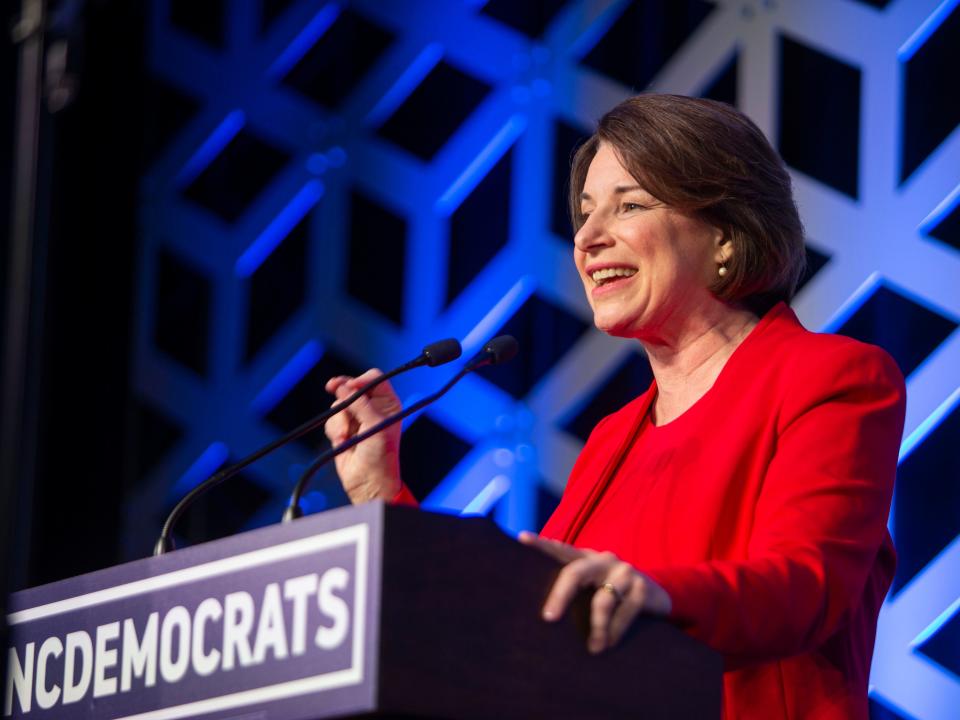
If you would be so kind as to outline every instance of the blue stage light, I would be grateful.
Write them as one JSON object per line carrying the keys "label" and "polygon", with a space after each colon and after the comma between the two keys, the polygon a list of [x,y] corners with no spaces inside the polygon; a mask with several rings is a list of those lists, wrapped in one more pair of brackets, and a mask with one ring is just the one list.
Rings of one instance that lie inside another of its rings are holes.
{"label": "blue stage light", "polygon": [[235,272],[238,277],[245,278],[250,277],[277,246],[317,203],[323,193],[323,184],[318,180],[312,180],[303,187],[254,241],[239,257],[235,265]]}
{"label": "blue stage light", "polygon": [[319,341],[312,339],[305,344],[281,369],[260,392],[251,403],[253,408],[259,415],[264,415],[270,412],[273,408],[316,364],[323,355],[323,347]]}

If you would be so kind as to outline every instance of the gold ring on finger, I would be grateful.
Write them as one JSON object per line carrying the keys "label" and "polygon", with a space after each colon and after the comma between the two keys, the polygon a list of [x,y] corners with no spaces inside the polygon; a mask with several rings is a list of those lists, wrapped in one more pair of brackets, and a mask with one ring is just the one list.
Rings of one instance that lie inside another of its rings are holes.
{"label": "gold ring on finger", "polygon": [[604,582],[600,587],[600,589],[605,590],[613,595],[616,599],[618,603],[622,603],[625,600],[624,595],[613,583],[609,582]]}

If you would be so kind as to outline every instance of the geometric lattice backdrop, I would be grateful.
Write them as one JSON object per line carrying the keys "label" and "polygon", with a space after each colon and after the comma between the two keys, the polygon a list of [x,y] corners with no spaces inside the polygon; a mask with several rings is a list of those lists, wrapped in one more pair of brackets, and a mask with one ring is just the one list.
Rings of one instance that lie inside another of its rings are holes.
{"label": "geometric lattice backdrop", "polygon": [[[901,556],[895,587],[882,612],[872,677],[874,718],[956,718],[960,712],[960,279],[960,53],[960,9],[956,0],[649,0],[489,0],[236,1],[154,0],[148,24],[150,82],[149,171],[142,177],[134,366],[138,411],[138,485],[129,491],[125,546],[133,557],[151,546],[162,511],[215,468],[269,441],[330,403],[321,385],[333,373],[399,365],[432,339],[461,338],[467,356],[500,330],[519,337],[523,354],[511,365],[471,377],[405,427],[404,476],[426,507],[491,514],[507,529],[538,528],[554,505],[591,425],[646,387],[650,372],[636,346],[595,332],[572,259],[563,193],[569,154],[605,109],[642,90],[704,95],[733,103],[759,123],[790,165],[808,235],[810,270],[794,306],[807,328],[847,333],[887,348],[908,377],[907,420],[891,527]],[[191,510],[180,528],[185,543],[277,521],[295,477],[324,444],[322,433],[269,456]],[[432,390],[453,371],[418,369],[394,383],[405,403]],[[345,502],[334,476],[320,476],[306,501],[313,511]]]}

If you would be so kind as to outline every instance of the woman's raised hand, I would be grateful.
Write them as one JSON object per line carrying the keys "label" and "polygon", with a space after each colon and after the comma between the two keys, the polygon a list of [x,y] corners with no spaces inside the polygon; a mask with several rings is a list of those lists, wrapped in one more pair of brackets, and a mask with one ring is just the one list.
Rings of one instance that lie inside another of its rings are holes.
{"label": "woman's raised hand", "polygon": [[[350,499],[355,504],[375,499],[392,500],[400,491],[402,486],[399,463],[401,425],[398,423],[367,439],[336,457],[336,468],[343,487]],[[352,405],[329,419],[325,426],[325,433],[333,446],[337,446],[401,410],[402,404],[389,382],[384,382],[356,400]],[[338,376],[326,381],[325,390],[336,397],[335,403],[342,401],[362,386],[383,373],[378,369],[372,369],[357,377]]]}
{"label": "woman's raised hand", "polygon": [[591,601],[590,629],[587,647],[590,652],[597,653],[616,645],[639,613],[659,615],[668,615],[671,609],[671,600],[666,591],[651,579],[611,553],[580,549],[565,543],[540,537],[534,533],[522,532],[519,537],[521,543],[534,547],[564,563],[543,607],[542,614],[545,621],[559,620],[581,588],[596,588]]}

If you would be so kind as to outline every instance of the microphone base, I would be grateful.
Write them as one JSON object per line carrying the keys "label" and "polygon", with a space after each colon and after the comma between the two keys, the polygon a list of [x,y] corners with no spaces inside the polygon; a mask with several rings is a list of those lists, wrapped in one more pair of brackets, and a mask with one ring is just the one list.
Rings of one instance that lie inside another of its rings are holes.
{"label": "microphone base", "polygon": [[172,537],[162,535],[158,539],[154,547],[153,554],[155,556],[159,556],[176,549],[175,544]]}
{"label": "microphone base", "polygon": [[299,505],[290,505],[285,510],[283,515],[282,522],[285,523],[298,519],[304,515]]}

